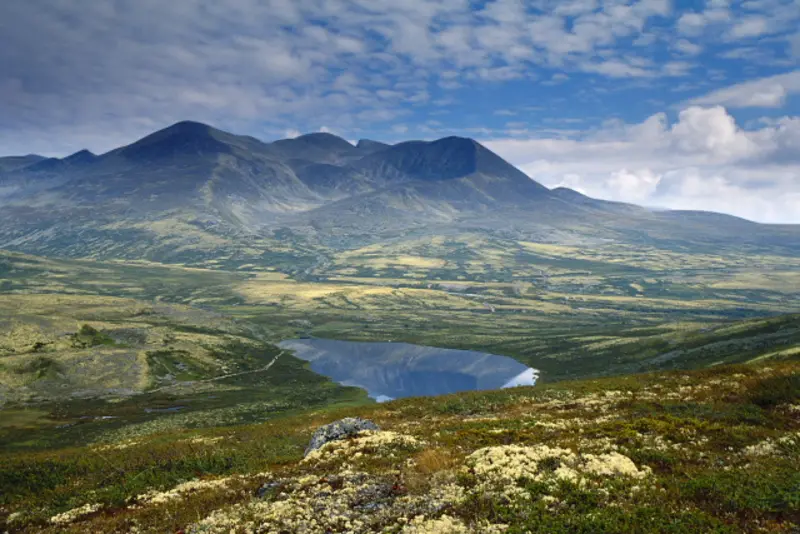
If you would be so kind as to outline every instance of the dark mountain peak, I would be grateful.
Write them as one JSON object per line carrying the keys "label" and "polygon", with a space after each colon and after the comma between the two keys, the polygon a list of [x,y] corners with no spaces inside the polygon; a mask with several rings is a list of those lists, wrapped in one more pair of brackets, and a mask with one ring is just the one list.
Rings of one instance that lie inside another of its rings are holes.
{"label": "dark mountain peak", "polygon": [[[461,194],[464,199],[479,192],[477,202],[493,202],[518,203],[524,200],[549,195],[548,189],[533,180],[521,171],[473,139],[455,136],[451,136],[433,141],[411,141],[397,144],[363,157],[356,166],[364,175],[391,182],[419,181],[427,182],[426,191],[442,188],[436,195],[443,194],[446,189],[454,200]],[[469,182],[458,194],[454,192],[461,186],[455,183],[446,185],[438,183],[463,179]]]}
{"label": "dark mountain peak", "polygon": [[182,121],[157,131],[141,139],[133,145],[157,142],[167,139],[181,138],[182,139],[206,139],[212,137],[217,130],[208,125],[202,123],[191,121]]}
{"label": "dark mountain peak", "polygon": [[321,132],[302,135],[295,138],[275,141],[270,146],[274,155],[285,160],[304,160],[315,163],[338,163],[350,156],[358,153],[357,148],[344,139],[333,134]]}
{"label": "dark mountain peak", "polygon": [[155,133],[165,133],[187,135],[207,134],[214,130],[211,126],[197,121],[186,120],[184,121],[180,121]]}
{"label": "dark mountain peak", "polygon": [[441,155],[447,157],[463,157],[472,159],[476,158],[479,148],[484,148],[472,139],[458,136],[449,136],[430,143],[430,148],[437,151],[441,151]]}
{"label": "dark mountain peak", "polygon": [[463,177],[479,172],[487,175],[506,176],[531,181],[526,175],[489,150],[470,138],[452,136],[429,142],[423,141],[410,141],[394,145],[381,152],[367,156],[368,160],[376,159],[382,161],[415,178],[431,181],[444,180]]}
{"label": "dark mountain peak", "polygon": [[333,134],[325,132],[318,132],[301,135],[290,141],[299,142],[312,145],[320,148],[338,150],[344,150],[348,151],[354,148],[352,144],[346,140]]}
{"label": "dark mountain peak", "polygon": [[557,187],[551,190],[551,193],[561,198],[570,199],[582,199],[589,198],[584,195],[576,190],[561,186],[562,187]]}
{"label": "dark mountain peak", "polygon": [[87,149],[83,149],[63,159],[64,162],[71,164],[79,164],[88,163],[93,161],[98,157],[93,153]]}
{"label": "dark mountain peak", "polygon": [[384,149],[390,147],[391,145],[381,142],[373,140],[367,139],[361,139],[356,143],[356,148],[362,151],[375,151]]}
{"label": "dark mountain peak", "polygon": [[448,136],[431,142],[432,144],[437,145],[454,146],[459,146],[464,148],[477,146],[479,143],[473,139],[465,137],[457,136]]}
{"label": "dark mountain peak", "polygon": [[476,172],[475,144],[469,140],[462,138],[450,137],[431,142],[421,141],[410,141],[397,144],[377,153],[367,156],[368,163],[374,160],[378,163],[388,165],[413,178],[431,181],[443,180],[461,177],[469,175]]}
{"label": "dark mountain peak", "polygon": [[205,124],[192,121],[182,121],[147,136],[132,144],[113,152],[128,159],[145,162],[151,160],[174,159],[173,158],[212,155],[230,152],[231,148],[228,144],[220,140],[225,138],[227,134]]}

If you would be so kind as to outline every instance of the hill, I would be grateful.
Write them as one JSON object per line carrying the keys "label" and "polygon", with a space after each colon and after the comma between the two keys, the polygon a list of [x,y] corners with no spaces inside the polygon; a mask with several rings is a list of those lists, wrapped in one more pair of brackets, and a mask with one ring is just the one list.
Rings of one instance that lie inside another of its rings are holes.
{"label": "hill", "polygon": [[[304,414],[251,426],[110,437],[88,446],[37,453],[16,453],[0,458],[0,524],[16,532],[344,532],[450,533],[685,532],[794,532],[800,519],[798,464],[800,460],[800,369],[796,360],[743,366],[724,366],[697,372],[673,372],[399,401],[378,405]],[[382,430],[327,444],[303,460],[303,451],[316,427],[345,416],[360,416],[376,422]]]}
{"label": "hill", "polygon": [[18,156],[0,157],[0,172],[9,172],[27,167],[46,159],[44,157],[36,155],[27,155],[25,156]]}

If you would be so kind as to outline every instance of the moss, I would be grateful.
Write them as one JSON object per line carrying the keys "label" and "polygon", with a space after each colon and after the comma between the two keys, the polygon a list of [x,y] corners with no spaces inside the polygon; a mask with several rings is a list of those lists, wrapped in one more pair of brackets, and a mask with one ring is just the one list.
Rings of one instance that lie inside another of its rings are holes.
{"label": "moss", "polygon": [[714,514],[735,514],[741,522],[765,517],[779,521],[796,522],[800,521],[800,472],[786,465],[768,465],[749,469],[740,469],[724,472],[705,473],[691,478],[681,485],[681,490],[700,507]]}

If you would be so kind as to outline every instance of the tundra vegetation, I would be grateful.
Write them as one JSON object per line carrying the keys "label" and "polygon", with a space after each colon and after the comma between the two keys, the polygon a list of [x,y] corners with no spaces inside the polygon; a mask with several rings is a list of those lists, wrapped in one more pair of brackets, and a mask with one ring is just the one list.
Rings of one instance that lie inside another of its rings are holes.
{"label": "tundra vegetation", "polygon": [[[410,399],[338,409],[316,409],[255,424],[203,429],[167,428],[148,434],[117,435],[84,446],[5,453],[0,461],[0,518],[7,530],[25,532],[454,532],[794,532],[800,520],[800,364],[788,360],[687,371],[674,371],[558,383],[490,392],[470,392],[445,397]],[[327,444],[303,458],[303,451],[318,426],[347,415],[370,419],[381,428]]]}
{"label": "tundra vegetation", "polygon": [[[800,259],[780,249],[703,250],[562,241],[537,243],[501,234],[458,233],[432,237],[409,232],[375,245],[335,249],[293,234],[280,237],[296,255],[274,248],[275,262],[256,248],[224,256],[186,254],[180,264],[104,259],[52,259],[0,251],[0,530],[28,532],[326,532],[784,532],[792,532],[800,519],[799,450]],[[362,390],[335,385],[274,344],[303,335],[365,341],[399,341],[507,355],[542,372],[536,387],[373,404]],[[374,420],[382,430],[327,445],[303,461],[302,454],[313,431],[321,425],[349,415]]]}

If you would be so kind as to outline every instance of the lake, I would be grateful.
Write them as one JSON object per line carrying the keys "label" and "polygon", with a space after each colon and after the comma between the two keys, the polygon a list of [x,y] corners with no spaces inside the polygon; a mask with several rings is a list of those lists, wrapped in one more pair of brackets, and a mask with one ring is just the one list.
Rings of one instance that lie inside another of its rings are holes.
{"label": "lake", "polygon": [[437,348],[404,343],[382,342],[356,342],[311,338],[282,341],[279,345],[282,349],[292,350],[297,357],[309,362],[312,370],[343,385],[359,387],[366,390],[372,398],[380,402],[406,397],[443,395],[463,391],[496,389],[535,384],[539,372],[508,357],[473,351]]}

